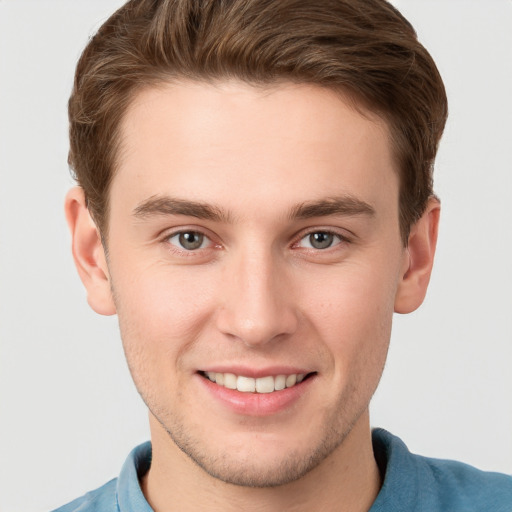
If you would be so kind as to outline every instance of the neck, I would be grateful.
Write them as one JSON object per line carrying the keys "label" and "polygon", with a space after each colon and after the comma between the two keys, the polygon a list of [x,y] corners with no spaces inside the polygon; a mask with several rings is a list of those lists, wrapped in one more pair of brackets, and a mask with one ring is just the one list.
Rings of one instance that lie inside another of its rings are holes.
{"label": "neck", "polygon": [[263,488],[242,487],[223,482],[207,474],[176,446],[162,427],[154,418],[150,418],[153,453],[151,468],[141,481],[143,493],[155,512],[164,512],[206,510],[227,512],[243,510],[249,512],[270,512],[286,510],[295,512],[315,510],[334,510],[342,512],[365,512],[369,510],[379,491],[381,483],[380,476],[373,454],[368,412],[365,412],[340,446],[316,467],[300,479],[282,486]]}

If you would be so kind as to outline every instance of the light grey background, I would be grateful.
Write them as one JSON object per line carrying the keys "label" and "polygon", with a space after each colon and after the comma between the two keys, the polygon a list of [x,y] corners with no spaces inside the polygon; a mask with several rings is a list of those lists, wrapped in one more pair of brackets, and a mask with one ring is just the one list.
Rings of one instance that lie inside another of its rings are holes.
{"label": "light grey background", "polygon": [[[115,318],[99,317],[90,310],[72,264],[62,206],[65,192],[72,184],[66,165],[67,143],[66,103],[77,58],[88,37],[122,0],[0,0],[0,511],[43,512],[57,506],[116,476],[130,448],[148,437],[146,411],[134,389],[125,366]],[[448,90],[451,115],[437,163],[436,189],[444,204],[436,266],[427,300],[418,313],[396,318],[391,351],[383,381],[373,403],[372,425],[382,426],[401,436],[413,451],[432,456],[460,459],[483,468],[512,473],[512,217],[510,201],[512,188],[512,4],[510,0],[398,0],[394,2],[417,28],[420,38],[437,61]]]}

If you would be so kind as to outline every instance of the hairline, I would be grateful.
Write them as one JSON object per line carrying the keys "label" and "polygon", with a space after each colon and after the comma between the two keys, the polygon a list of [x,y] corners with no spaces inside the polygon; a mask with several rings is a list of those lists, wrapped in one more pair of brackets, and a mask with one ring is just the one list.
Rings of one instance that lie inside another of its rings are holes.
{"label": "hairline", "polygon": [[[271,80],[251,80],[233,76],[216,76],[201,75],[187,76],[182,73],[172,73],[164,71],[148,78],[144,83],[134,86],[126,96],[124,107],[113,134],[113,159],[110,173],[104,196],[105,201],[101,219],[94,219],[105,246],[109,237],[110,195],[112,182],[122,166],[123,156],[128,151],[122,134],[125,120],[129,111],[144,92],[154,89],[164,89],[174,85],[203,85],[216,87],[231,83],[244,84],[263,91],[267,90],[271,92],[279,88],[289,86],[312,86],[330,92],[346,105],[359,114],[384,129],[388,142],[394,170],[397,174],[399,181],[398,205],[399,213],[398,221],[401,229],[400,216],[400,194],[402,182],[402,174],[398,157],[399,152],[396,146],[392,121],[377,109],[373,108],[356,92],[347,87],[319,83],[312,80],[296,80],[286,77],[276,77]],[[407,244],[406,238],[402,243]]]}

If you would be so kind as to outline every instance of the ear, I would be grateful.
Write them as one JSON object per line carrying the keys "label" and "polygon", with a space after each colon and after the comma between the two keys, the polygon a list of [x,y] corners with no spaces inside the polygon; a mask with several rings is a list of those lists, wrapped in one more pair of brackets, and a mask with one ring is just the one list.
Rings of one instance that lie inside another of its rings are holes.
{"label": "ear", "polygon": [[72,252],[76,267],[87,292],[87,299],[89,304],[94,311],[103,315],[112,315],[116,313],[110,282],[107,262],[99,231],[91,216],[87,207],[84,193],[82,187],[74,187],[68,193],[65,200],[65,214],[72,238]]}
{"label": "ear", "polygon": [[404,256],[404,264],[401,277],[395,298],[395,313],[409,313],[417,309],[422,303],[426,294],[432,270],[437,240],[440,212],[440,202],[435,198],[431,198],[422,217],[412,226]]}

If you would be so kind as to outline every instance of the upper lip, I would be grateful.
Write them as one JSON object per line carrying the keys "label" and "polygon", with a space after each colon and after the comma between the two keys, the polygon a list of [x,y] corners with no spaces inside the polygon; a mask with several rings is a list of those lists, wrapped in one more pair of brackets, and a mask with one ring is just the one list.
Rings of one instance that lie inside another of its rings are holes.
{"label": "upper lip", "polygon": [[279,366],[273,366],[262,368],[256,368],[244,366],[220,365],[210,365],[200,370],[201,372],[230,373],[241,376],[256,378],[271,376],[299,374],[307,374],[312,373],[312,370],[303,367]]}

